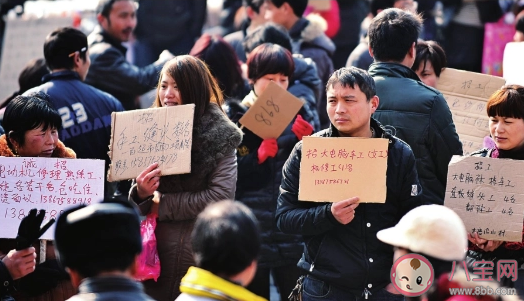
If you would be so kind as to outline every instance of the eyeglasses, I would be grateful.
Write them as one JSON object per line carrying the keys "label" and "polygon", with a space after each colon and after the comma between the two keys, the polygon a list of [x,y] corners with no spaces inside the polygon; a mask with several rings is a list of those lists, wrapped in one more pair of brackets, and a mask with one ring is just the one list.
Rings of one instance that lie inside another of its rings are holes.
{"label": "eyeglasses", "polygon": [[76,51],[68,55],[68,57],[72,57],[73,56],[77,53],[87,52],[85,51],[87,51],[87,47],[84,47],[78,51]]}

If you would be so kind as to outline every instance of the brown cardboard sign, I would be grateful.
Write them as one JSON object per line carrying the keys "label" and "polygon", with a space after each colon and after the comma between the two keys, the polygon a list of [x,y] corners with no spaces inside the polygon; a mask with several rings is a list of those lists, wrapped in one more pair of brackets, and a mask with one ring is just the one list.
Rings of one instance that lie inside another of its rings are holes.
{"label": "brown cardboard sign", "polygon": [[312,137],[308,136],[303,138],[299,188],[299,200],[304,201],[327,202],[338,202],[358,195],[361,203],[385,203],[386,197],[386,180],[388,145],[388,139],[378,138],[344,138]]}
{"label": "brown cardboard sign", "polygon": [[315,11],[329,11],[331,8],[331,0],[309,0],[309,1],[308,5],[313,7]]}
{"label": "brown cardboard sign", "polygon": [[194,104],[178,106],[146,109],[112,113],[112,131],[109,155],[111,162],[108,174],[108,181],[115,181],[136,178],[142,171],[155,162],[159,164],[162,175],[182,174],[191,172],[191,156],[193,121],[195,106]]}
{"label": "brown cardboard sign", "polygon": [[263,139],[274,139],[278,138],[293,119],[303,105],[303,101],[297,98],[290,93],[271,81],[265,90],[254,103],[239,121],[244,126]]}
{"label": "brown cardboard sign", "polygon": [[477,233],[484,239],[495,240],[521,242],[523,225],[524,209],[524,193],[522,189],[524,185],[524,176],[521,172],[524,168],[524,161],[478,157],[470,157],[454,156],[449,165],[444,205],[454,210],[462,219],[468,232],[472,234]]}
{"label": "brown cardboard sign", "polygon": [[436,88],[441,92],[446,100],[451,111],[456,130],[463,145],[464,156],[483,148],[483,140],[485,136],[489,136],[488,119],[486,112],[486,105],[489,98],[495,91],[499,89],[505,84],[505,80],[499,77],[449,68],[446,68],[441,74]]}

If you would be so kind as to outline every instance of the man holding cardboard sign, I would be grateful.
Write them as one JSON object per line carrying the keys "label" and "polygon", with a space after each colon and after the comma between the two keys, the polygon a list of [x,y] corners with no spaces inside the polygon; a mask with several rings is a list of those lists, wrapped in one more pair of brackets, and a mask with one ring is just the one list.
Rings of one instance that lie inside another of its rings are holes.
{"label": "man holding cardboard sign", "polygon": [[[276,213],[277,225],[282,232],[292,234],[301,234],[305,241],[304,253],[297,266],[308,273],[302,284],[302,300],[316,300],[321,297],[326,300],[353,300],[364,297],[371,300],[404,300],[403,296],[398,294],[390,283],[389,272],[392,265],[393,250],[376,239],[376,232],[395,225],[407,211],[422,204],[418,197],[421,191],[417,175],[414,155],[407,144],[386,132],[380,123],[370,117],[379,104],[379,99],[375,94],[375,83],[366,71],[353,67],[336,70],[327,83],[327,110],[331,123],[330,128],[313,135],[321,137],[388,138],[386,183],[387,189],[385,204],[359,204],[359,196],[353,196],[335,203],[318,203],[298,201],[303,142],[297,143],[284,167]],[[377,189],[376,179],[370,178],[366,184],[369,190]],[[354,160],[348,157],[348,163]],[[361,177],[366,177],[366,173],[362,173]]]}

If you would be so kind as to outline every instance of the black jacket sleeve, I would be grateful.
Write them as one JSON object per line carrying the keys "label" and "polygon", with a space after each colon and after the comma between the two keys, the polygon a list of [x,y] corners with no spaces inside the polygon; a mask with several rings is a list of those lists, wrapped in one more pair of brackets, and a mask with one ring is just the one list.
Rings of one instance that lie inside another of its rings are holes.
{"label": "black jacket sleeve", "polygon": [[13,280],[7,268],[4,263],[0,260],[0,297],[3,297],[9,294],[13,289]]}
{"label": "black jacket sleeve", "polygon": [[300,234],[305,236],[322,234],[332,229],[337,223],[331,212],[331,203],[320,203],[300,201],[298,199],[301,154],[302,142],[298,142],[295,146],[283,168],[283,173],[277,205],[276,218],[278,228],[283,232],[289,234]]}

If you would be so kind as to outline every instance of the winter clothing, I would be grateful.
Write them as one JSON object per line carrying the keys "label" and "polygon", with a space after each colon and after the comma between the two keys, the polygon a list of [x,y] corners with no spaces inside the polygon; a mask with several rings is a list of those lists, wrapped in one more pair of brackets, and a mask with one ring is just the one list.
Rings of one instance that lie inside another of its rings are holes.
{"label": "winter clothing", "polygon": [[239,285],[217,276],[208,271],[195,267],[190,267],[187,273],[182,280],[180,288],[182,294],[175,301],[201,301],[224,300],[264,301],[265,299],[256,295]]}
{"label": "winter clothing", "polygon": [[353,50],[350,54],[348,58],[347,57],[346,67],[354,66],[368,71],[369,66],[373,63],[373,59],[369,53],[368,37],[362,37],[360,42]]}
{"label": "winter clothing", "polygon": [[403,65],[396,63],[375,62],[369,67],[369,74],[374,78],[376,86],[376,93],[380,100],[380,104],[373,116],[387,127],[391,127],[394,135],[409,144],[417,161],[417,168],[419,179],[423,188],[423,197],[426,202],[438,204],[443,204],[447,177],[448,164],[453,155],[462,155],[462,145],[456,132],[449,107],[441,93],[421,82],[415,72]]}
{"label": "winter clothing", "polygon": [[106,161],[106,168],[109,164],[110,160],[107,154],[111,135],[111,113],[125,110],[121,103],[111,95],[95,88],[82,82],[77,72],[71,71],[59,71],[44,76],[43,80],[43,84],[24,93],[25,96],[33,92],[42,91],[50,95],[51,101],[58,111],[62,116],[62,129],[59,133],[59,137],[62,142],[76,151],[78,158],[87,159],[98,159]]}
{"label": "winter clothing", "polygon": [[[69,279],[66,272],[57,264],[53,243],[48,241],[46,251],[46,262],[37,265],[34,272],[16,281],[15,286],[19,291],[15,293],[11,291],[11,293],[16,300],[46,301],[51,300],[64,300],[72,296],[75,292]],[[72,149],[65,147],[61,141],[59,141],[51,157],[56,158],[76,158],[76,154]],[[0,157],[14,157],[16,156],[9,147],[6,138],[5,134],[0,137]],[[15,239],[0,239],[0,253],[6,254],[11,250],[16,248],[16,243]],[[37,251],[40,249],[38,242],[33,245]],[[1,255],[0,259],[4,257],[6,255]],[[39,262],[38,257],[36,262]]]}
{"label": "winter clothing", "polygon": [[[335,45],[324,33],[321,24],[313,20],[311,21],[301,17],[289,30],[289,34],[292,40],[293,53],[298,53],[307,58],[311,58],[316,64],[318,75],[321,81],[322,86],[326,84],[330,76],[334,70],[332,59],[335,49]],[[323,90],[319,99],[317,99],[317,110],[319,114],[321,128],[329,126],[329,119],[326,110],[326,102],[325,91]]]}
{"label": "winter clothing", "polygon": [[[157,242],[157,247],[161,264],[161,274],[157,282],[150,280],[144,282],[146,292],[158,301],[173,300],[179,295],[179,287],[180,281],[190,266],[194,264],[190,241],[190,237],[196,217],[209,203],[226,199],[233,199],[237,177],[235,150],[242,138],[241,132],[227,117],[215,103],[209,103],[203,116],[196,120],[193,129],[191,156],[192,173],[188,174],[161,176],[158,190],[162,195],[158,211],[158,223],[155,231]],[[136,184],[130,191],[130,199],[137,203],[144,215],[149,212],[152,201],[152,196],[143,201],[138,198]]]}
{"label": "winter clothing", "polygon": [[[373,203],[361,203],[355,211],[355,218],[347,225],[340,224],[331,213],[331,203],[322,203],[298,201],[298,196],[302,142],[297,143],[284,166],[276,216],[278,228],[285,233],[302,235],[305,242],[304,252],[298,264],[308,275],[360,298],[364,294],[369,292],[374,293],[384,288],[390,281],[389,273],[393,262],[393,248],[377,240],[376,233],[380,230],[394,226],[406,212],[422,204],[418,197],[414,197],[420,190],[413,154],[408,145],[390,134],[375,120],[371,118],[371,126],[378,137],[389,139],[386,181],[387,189],[385,204]],[[339,133],[335,127],[331,127],[313,135],[321,137],[340,137]]]}
{"label": "winter clothing", "polygon": [[2,284],[0,287],[0,299],[6,298],[14,289],[14,283],[12,277],[4,263],[0,259],[0,283]]}
{"label": "winter clothing", "polygon": [[79,293],[67,300],[68,301],[128,301],[155,301],[153,299],[144,293],[142,284],[138,283],[131,279],[119,276],[102,276],[98,277],[92,277],[83,279],[79,287]]}
{"label": "winter clothing", "polygon": [[96,28],[88,37],[89,47],[89,52],[91,63],[85,82],[101,90],[109,93],[118,99],[122,104],[126,110],[136,109],[135,102],[135,98],[151,90],[157,85],[159,74],[164,64],[167,60],[158,60],[152,64],[142,68],[133,65],[126,60],[126,53],[127,49],[121,44],[100,28]]}

